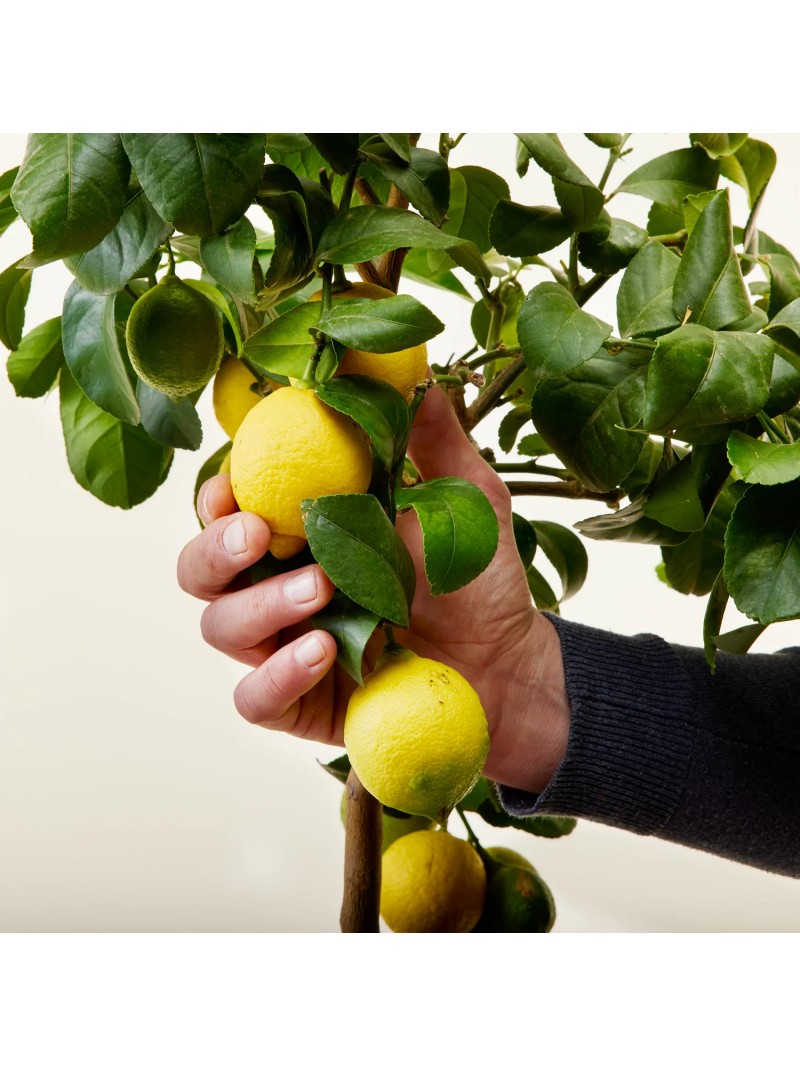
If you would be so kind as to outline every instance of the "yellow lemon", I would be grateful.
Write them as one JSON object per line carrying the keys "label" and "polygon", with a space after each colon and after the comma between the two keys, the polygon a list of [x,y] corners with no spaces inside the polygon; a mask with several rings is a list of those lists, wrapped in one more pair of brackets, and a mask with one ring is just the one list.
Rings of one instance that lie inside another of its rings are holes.
{"label": "yellow lemon", "polygon": [[224,340],[221,318],[211,302],[201,293],[174,275],[168,275],[138,299],[132,309],[126,325],[126,341],[131,364],[141,380],[175,400],[201,389],[216,372],[223,354]]}
{"label": "yellow lemon", "polygon": [[304,499],[336,494],[366,492],[371,479],[372,461],[367,438],[352,420],[325,405],[312,390],[288,387],[267,395],[246,415],[234,438],[231,454],[231,480],[234,496],[241,510],[253,512],[265,519],[273,532],[269,551],[280,560],[288,558],[304,548],[306,540],[300,504]]}
{"label": "yellow lemon", "polygon": [[394,932],[466,933],[471,931],[481,917],[486,893],[486,873],[478,853],[469,843],[446,832],[421,830],[399,838],[383,853],[380,912],[387,924]]}
{"label": "yellow lemon", "polygon": [[352,765],[366,789],[387,806],[444,823],[457,802],[477,783],[488,752],[489,738],[485,713],[476,692],[457,670],[431,659],[420,657],[409,650],[385,653],[377,662],[375,669],[349,699],[344,728],[345,745]]}
{"label": "yellow lemon", "polygon": [[[419,816],[400,817],[391,815],[383,810],[382,817],[383,828],[382,841],[382,852],[386,850],[392,843],[400,837],[415,831],[433,829],[433,823],[429,820]],[[340,815],[342,824],[346,826],[346,806],[347,798],[345,789],[342,795],[340,806]]]}
{"label": "yellow lemon", "polygon": [[[392,353],[384,354],[370,353],[355,349],[347,349],[337,370],[337,374],[359,374],[383,380],[395,388],[409,401],[416,385],[427,377],[428,358],[426,344]],[[371,283],[353,283],[347,288],[333,293],[333,299],[381,299],[395,295],[389,290]],[[319,290],[310,297],[309,301],[317,301],[322,298]]]}
{"label": "yellow lemon", "polygon": [[259,403],[262,398],[258,393],[252,391],[250,387],[256,383],[256,379],[242,360],[231,356],[224,359],[214,379],[213,388],[213,407],[218,423],[232,440],[248,412]]}

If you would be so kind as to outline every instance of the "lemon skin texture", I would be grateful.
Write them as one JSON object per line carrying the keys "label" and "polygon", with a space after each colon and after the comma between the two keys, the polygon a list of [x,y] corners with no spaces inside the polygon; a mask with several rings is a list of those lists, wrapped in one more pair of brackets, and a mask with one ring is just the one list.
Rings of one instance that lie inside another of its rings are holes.
{"label": "lemon skin texture", "polygon": [[469,933],[478,922],[482,913],[486,892],[486,876],[483,864],[476,850],[467,842],[442,831],[418,831],[399,838],[383,853],[380,912],[385,922],[394,932],[447,933]]}
{"label": "lemon skin texture", "polygon": [[[347,349],[337,369],[337,374],[360,374],[384,381],[391,385],[410,402],[416,385],[427,377],[428,358],[426,344],[388,354],[374,354],[355,349]],[[334,300],[345,299],[381,299],[395,295],[392,291],[371,283],[360,282],[332,294]],[[309,297],[310,302],[322,299],[319,291]]]}
{"label": "lemon skin texture", "polygon": [[220,363],[224,348],[223,328],[220,316],[207,298],[174,275],[166,277],[137,300],[132,309],[126,325],[126,342],[131,363],[140,379],[175,401],[202,388],[212,378]]}
{"label": "lemon skin texture", "polygon": [[489,736],[485,714],[476,691],[454,668],[404,650],[384,654],[361,686],[350,697],[344,725],[344,741],[352,765],[366,789],[387,806],[444,824],[455,805],[477,782],[489,750]]}
{"label": "lemon skin texture", "polygon": [[214,412],[221,427],[229,438],[233,439],[245,417],[263,398],[249,388],[257,381],[244,363],[236,357],[228,356],[222,363],[214,378],[212,399]]}
{"label": "lemon skin texture", "polygon": [[505,866],[519,867],[533,873],[537,873],[535,868],[526,857],[511,849],[501,846],[494,846],[485,850],[489,855],[499,863]]}
{"label": "lemon skin texture", "polygon": [[547,933],[552,929],[556,918],[556,908],[550,889],[535,871],[516,865],[506,865],[495,871],[489,876],[483,913],[474,929],[474,933]]}
{"label": "lemon skin texture", "polygon": [[288,387],[267,395],[246,415],[234,438],[231,454],[231,479],[233,494],[241,510],[254,512],[267,522],[271,530],[270,552],[279,559],[286,559],[300,551],[306,543],[301,507],[303,499],[338,494],[365,493],[371,480],[372,462],[367,437],[350,419],[325,405],[312,390]]}

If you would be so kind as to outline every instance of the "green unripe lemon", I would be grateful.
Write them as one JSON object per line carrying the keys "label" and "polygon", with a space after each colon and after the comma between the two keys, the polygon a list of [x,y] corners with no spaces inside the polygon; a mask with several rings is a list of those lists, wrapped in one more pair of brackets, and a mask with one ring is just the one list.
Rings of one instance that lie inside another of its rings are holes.
{"label": "green unripe lemon", "polygon": [[[514,863],[513,865],[503,865],[489,874],[485,901],[481,917],[473,931],[477,933],[501,932],[516,933],[546,933],[551,930],[556,918],[555,904],[549,888],[536,872]],[[509,851],[504,849],[489,849],[495,860],[502,861],[496,853]]]}
{"label": "green unripe lemon", "polygon": [[203,387],[215,373],[221,361],[224,346],[222,322],[215,308],[205,296],[172,274],[163,279],[136,301],[127,322],[126,341],[131,362],[140,380],[177,401]]}

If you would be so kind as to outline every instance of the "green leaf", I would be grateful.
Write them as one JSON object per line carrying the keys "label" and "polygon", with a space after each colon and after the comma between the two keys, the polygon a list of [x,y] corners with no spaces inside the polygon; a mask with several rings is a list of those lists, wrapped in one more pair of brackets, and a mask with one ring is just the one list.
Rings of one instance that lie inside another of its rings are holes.
{"label": "green leaf", "polygon": [[395,134],[383,133],[378,135],[401,159],[408,163],[411,158],[411,148],[408,134]]}
{"label": "green leaf", "polygon": [[759,198],[764,191],[775,169],[777,159],[774,149],[764,142],[748,138],[738,147],[733,155],[726,155],[720,162],[722,175],[741,186],[747,194],[750,208],[754,208]]}
{"label": "green leaf", "polygon": [[703,148],[712,160],[731,155],[738,150],[747,139],[747,133],[732,134],[728,133],[691,133],[689,137],[693,145]]}
{"label": "green leaf", "polygon": [[350,300],[334,303],[318,322],[318,329],[350,348],[377,354],[394,353],[423,344],[444,330],[444,324],[426,307],[410,295],[396,295],[379,300]]}
{"label": "green leaf", "polygon": [[519,433],[523,426],[530,422],[531,415],[528,404],[511,407],[501,421],[498,431],[498,442],[500,447],[504,452],[509,453],[513,450]]}
{"label": "green leaf", "polygon": [[674,329],[679,323],[673,308],[672,287],[681,259],[674,253],[657,242],[652,242],[645,245],[632,259],[621,280],[617,297],[617,314],[619,328],[623,337],[653,336]]}
{"label": "green leaf", "polygon": [[176,402],[139,380],[136,387],[136,395],[141,415],[141,423],[145,430],[158,442],[169,447],[197,450],[202,442],[202,427],[192,399],[187,396]]}
{"label": "green leaf", "polygon": [[776,345],[775,355],[770,385],[770,392],[768,400],[764,407],[765,413],[772,417],[788,411],[800,402],[800,358],[789,353],[779,345]]}
{"label": "green leaf", "polygon": [[725,534],[736,499],[732,493],[726,491],[720,495],[703,528],[693,533],[679,545],[661,548],[668,581],[671,587],[684,595],[705,596],[710,592],[723,566]]}
{"label": "green leaf", "polygon": [[[620,484],[631,501],[636,500],[643,495],[653,482],[656,476],[662,470],[664,453],[664,442],[657,442],[650,438],[644,438],[644,447],[636,464],[629,474],[622,480]],[[678,451],[673,444],[673,451]]]}
{"label": "green leaf", "polygon": [[686,325],[659,339],[648,373],[643,425],[646,430],[657,433],[739,421],[757,413],[768,398],[774,347],[768,338],[761,335],[731,332],[714,332],[703,326]]}
{"label": "green leaf", "polygon": [[530,523],[536,535],[537,543],[557,572],[562,585],[561,603],[577,593],[583,585],[588,571],[588,559],[586,551],[580,539],[570,530],[554,522],[539,520]]}
{"label": "green leaf", "polygon": [[140,422],[140,413],[124,348],[121,344],[115,317],[115,296],[103,296],[85,291],[75,280],[65,294],[62,317],[62,340],[65,360],[72,376],[88,398],[104,411],[125,422],[135,425]]}
{"label": "green leaf", "polygon": [[346,753],[326,764],[320,764],[320,766],[335,778],[342,784],[346,783],[351,767],[349,758]]}
{"label": "green leaf", "polygon": [[506,199],[498,200],[490,221],[490,235],[491,243],[499,253],[515,257],[533,256],[551,250],[564,242],[572,234],[572,227],[560,210],[547,206],[525,206]]}
{"label": "green leaf", "polygon": [[757,440],[739,431],[734,431],[729,438],[727,447],[729,459],[738,477],[746,482],[764,485],[772,485],[794,481],[800,477],[800,441],[790,444],[777,444],[767,441]]}
{"label": "green leaf", "polygon": [[305,301],[291,307],[277,318],[268,322],[243,341],[242,356],[263,371],[285,384],[290,377],[300,378],[316,349],[316,344],[310,331],[315,330],[321,311],[321,304],[317,302],[310,303]]}
{"label": "green leaf", "polygon": [[133,133],[122,135],[122,141],[143,189],[161,217],[184,233],[204,236],[220,233],[238,220],[251,204],[259,188],[264,168],[264,134]]}
{"label": "green leaf", "polygon": [[355,603],[337,589],[329,604],[314,616],[311,621],[314,626],[330,633],[335,637],[337,644],[337,660],[342,667],[359,685],[363,685],[362,665],[364,651],[369,640],[380,622],[380,617]]}
{"label": "green leaf", "polygon": [[357,161],[359,145],[359,137],[357,133],[307,133],[307,138],[337,174],[345,174],[353,168]]}
{"label": "green leaf", "polygon": [[[230,453],[232,446],[232,441],[227,441],[209,457],[205,460],[198,472],[195,482],[194,491],[194,504],[195,512],[197,512],[197,503],[200,490],[206,481],[220,472],[220,467],[226,456]],[[198,515],[201,526],[204,526]]]}
{"label": "green leaf", "polygon": [[675,234],[683,230],[685,221],[681,204],[672,209],[663,204],[653,202],[648,212],[647,231],[651,236],[659,236]]}
{"label": "green leaf", "polygon": [[441,224],[447,212],[450,199],[450,172],[446,162],[438,152],[414,147],[410,149],[410,158],[407,162],[400,158],[390,146],[382,140],[372,144],[362,146],[362,153],[366,155],[386,178],[402,192],[413,207],[437,226]]}
{"label": "green leaf", "polygon": [[625,135],[617,133],[585,133],[584,136],[597,146],[603,148],[609,149],[619,147],[625,142]]}
{"label": "green leaf", "polygon": [[19,266],[21,259],[3,271],[0,275],[0,341],[10,350],[16,349],[21,342],[24,326],[26,304],[29,296],[33,270]]}
{"label": "green leaf", "polygon": [[402,269],[403,275],[413,280],[433,287],[451,292],[471,300],[472,298],[464,286],[449,269],[433,269],[429,262],[429,253],[424,249],[413,249],[405,256]]}
{"label": "green leaf", "polygon": [[407,626],[415,578],[413,562],[406,548],[375,497],[368,494],[332,495],[302,502],[302,508],[306,534],[314,557],[334,584],[355,603],[401,627]]}
{"label": "green leaf", "polygon": [[673,306],[676,317],[683,322],[688,309],[691,313],[691,322],[717,329],[750,314],[751,308],[749,297],[734,250],[728,193],[727,189],[717,193],[700,215],[689,237],[673,283]]}
{"label": "green leaf", "polygon": [[613,218],[607,219],[611,226],[598,225],[606,214],[603,211],[593,229],[579,235],[578,242],[579,259],[582,265],[599,274],[610,276],[626,267],[647,242],[647,234],[645,230],[623,219]]}
{"label": "green leaf", "polygon": [[557,596],[547,581],[537,568],[532,565],[526,569],[526,577],[529,589],[537,608],[542,611],[549,611],[559,615],[559,605]]}
{"label": "green leaf", "polygon": [[725,539],[725,578],[730,594],[739,610],[756,622],[767,624],[800,616],[800,478],[790,483],[776,486],[756,485],[749,487],[733,512]]}
{"label": "green leaf", "polygon": [[0,237],[18,217],[18,213],[11,199],[10,192],[20,167],[14,167],[0,176]]}
{"label": "green leaf", "polygon": [[84,253],[66,259],[65,264],[84,290],[108,296],[123,288],[143,267],[172,232],[172,227],[160,218],[140,187],[130,190],[121,218],[99,244]]}
{"label": "green leaf", "polygon": [[266,324],[245,340],[242,350],[244,356],[258,367],[285,377],[302,377],[308,362],[316,350],[315,342],[309,331],[316,328],[320,315],[321,303],[302,303]]}
{"label": "green leaf", "polygon": [[503,810],[496,798],[496,788],[494,783],[482,777],[474,789],[457,806],[466,811],[472,811],[480,815],[482,819],[490,825],[505,828],[512,827],[539,837],[555,838],[570,834],[578,822],[575,819],[557,816],[537,816],[520,818],[510,815]]}
{"label": "green leaf", "polygon": [[[508,348],[512,348],[518,346],[518,338],[517,329],[519,313],[525,298],[525,292],[517,282],[508,282],[503,285],[502,300],[505,306],[503,323],[498,340]],[[470,323],[475,339],[482,348],[486,348],[491,321],[491,314],[484,300],[477,300],[473,306]]]}
{"label": "green leaf", "polygon": [[747,653],[752,645],[768,627],[764,624],[750,624],[735,629],[719,636],[716,642],[718,649],[729,654],[741,655]]}
{"label": "green leaf", "polygon": [[512,524],[515,543],[523,565],[526,570],[530,567],[537,549],[537,537],[533,526],[530,521],[516,513],[512,513]]}
{"label": "green leaf", "polygon": [[521,308],[517,329],[520,344],[528,367],[537,378],[547,378],[565,374],[594,356],[611,333],[611,327],[581,309],[568,291],[556,282],[542,282],[529,292]]}
{"label": "green leaf", "polygon": [[140,503],[152,495],[164,480],[169,470],[173,452],[159,445],[141,426],[133,426],[116,418],[93,404],[74,380],[67,367],[63,367],[60,376],[61,417],[69,466],[78,483],[106,504],[127,509]]}
{"label": "green leaf", "polygon": [[7,365],[8,376],[18,397],[39,397],[45,395],[55,383],[64,360],[61,339],[61,318],[57,317],[50,319],[34,328],[22,338],[18,348],[10,355]]}
{"label": "green leaf", "polygon": [[479,488],[472,483],[460,478],[445,477],[420,484],[412,488],[397,490],[396,501],[399,510],[415,509],[422,530],[425,570],[432,594],[436,596],[453,592],[468,584],[485,570],[495,555],[499,533],[497,517],[492,506]]}
{"label": "green leaf", "polygon": [[508,184],[502,177],[487,169],[475,166],[463,166],[450,171],[450,200],[447,219],[442,227],[443,231],[474,243],[482,254],[488,252],[494,243],[490,236],[490,220],[498,202],[509,196]]}
{"label": "green leaf", "polygon": [[586,176],[568,156],[556,134],[516,134],[536,163],[552,177],[556,198],[563,213],[575,232],[590,229],[604,205],[604,194]]}
{"label": "green leaf", "polygon": [[202,279],[184,278],[182,281],[207,297],[210,301],[220,312],[224,320],[229,327],[234,339],[237,353],[241,353],[242,343],[241,330],[237,314],[225,294],[216,286]]}
{"label": "green leaf", "polygon": [[787,306],[800,297],[800,269],[793,257],[779,254],[770,254],[761,258],[760,262],[765,269],[769,277],[769,300],[767,310],[768,319],[773,319]]}
{"label": "green leaf", "polygon": [[518,451],[521,456],[535,457],[549,454],[551,450],[540,434],[536,433],[525,435],[519,442],[518,447]]}
{"label": "green leaf", "polygon": [[764,332],[785,348],[791,354],[800,357],[800,297],[790,303],[780,310],[764,329]]}
{"label": "green leaf", "polygon": [[313,271],[312,238],[303,186],[298,178],[285,166],[274,164],[264,167],[258,194],[258,202],[273,224],[275,246],[264,281],[264,287],[260,294],[259,307],[273,306],[294,286],[303,282]]}
{"label": "green leaf", "polygon": [[683,208],[685,227],[688,234],[691,234],[695,224],[705,209],[720,193],[716,190],[710,190],[705,192],[688,196],[683,203]]}
{"label": "green leaf", "polygon": [[689,533],[702,530],[724,484],[730,472],[730,465],[727,461],[725,449],[720,445],[696,445],[692,452],[679,461],[659,479],[643,506],[646,515],[671,528]]}
{"label": "green leaf", "polygon": [[669,545],[677,545],[684,541],[689,535],[662,524],[644,514],[644,499],[638,499],[619,511],[594,516],[573,524],[582,534],[595,540],[627,542],[646,544]]}
{"label": "green leaf", "polygon": [[254,304],[256,299],[255,288],[254,263],[256,244],[256,235],[254,227],[247,217],[243,217],[222,234],[201,238],[200,253],[204,267],[231,295],[247,304]]}
{"label": "green leaf", "polygon": [[397,248],[406,247],[445,251],[460,265],[476,276],[488,282],[491,275],[476,246],[472,243],[442,232],[426,220],[405,210],[377,205],[369,205],[350,209],[337,215],[324,231],[316,255],[318,261],[345,264],[363,262]]}
{"label": "green leaf", "polygon": [[704,615],[703,629],[704,649],[706,661],[713,675],[715,671],[719,635],[729,596],[722,571],[720,571],[712,586]]}
{"label": "green leaf", "polygon": [[33,235],[33,252],[26,261],[26,266],[34,267],[87,250],[102,240],[118,221],[124,208],[130,169],[119,135],[106,133],[78,134],[49,133],[29,135],[25,156],[11,192],[14,205]]}
{"label": "green leaf", "polygon": [[391,472],[405,454],[411,427],[411,416],[408,404],[398,391],[387,383],[361,375],[345,375],[330,379],[317,386],[316,391],[320,399],[329,406],[353,419],[367,434],[378,457],[387,472]]}
{"label": "green leaf", "polygon": [[540,382],[533,397],[532,416],[537,430],[564,465],[589,487],[598,491],[608,491],[618,486],[638,461],[646,439],[642,434],[629,432],[628,428],[636,426],[642,419],[647,360],[640,352],[625,349],[613,357],[603,350],[567,376]]}
{"label": "green leaf", "polygon": [[708,154],[701,148],[687,148],[673,151],[649,160],[626,177],[617,190],[649,199],[664,205],[677,214],[681,214],[681,203],[685,197],[716,187],[719,175],[720,166],[718,162],[709,158]]}

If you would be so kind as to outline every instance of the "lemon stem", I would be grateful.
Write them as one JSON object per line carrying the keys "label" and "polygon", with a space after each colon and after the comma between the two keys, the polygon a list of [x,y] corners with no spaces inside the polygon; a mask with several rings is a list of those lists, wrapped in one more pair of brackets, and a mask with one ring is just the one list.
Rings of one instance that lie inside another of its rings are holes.
{"label": "lemon stem", "polygon": [[165,246],[169,261],[169,264],[167,272],[167,277],[175,276],[175,260],[169,239],[165,240]]}
{"label": "lemon stem", "polygon": [[335,264],[333,271],[333,285],[338,290],[343,289],[348,287],[348,283],[343,264]]}
{"label": "lemon stem", "polygon": [[395,640],[393,626],[387,622],[383,622],[383,626],[385,642],[383,653],[396,653],[403,650],[402,646]]}

